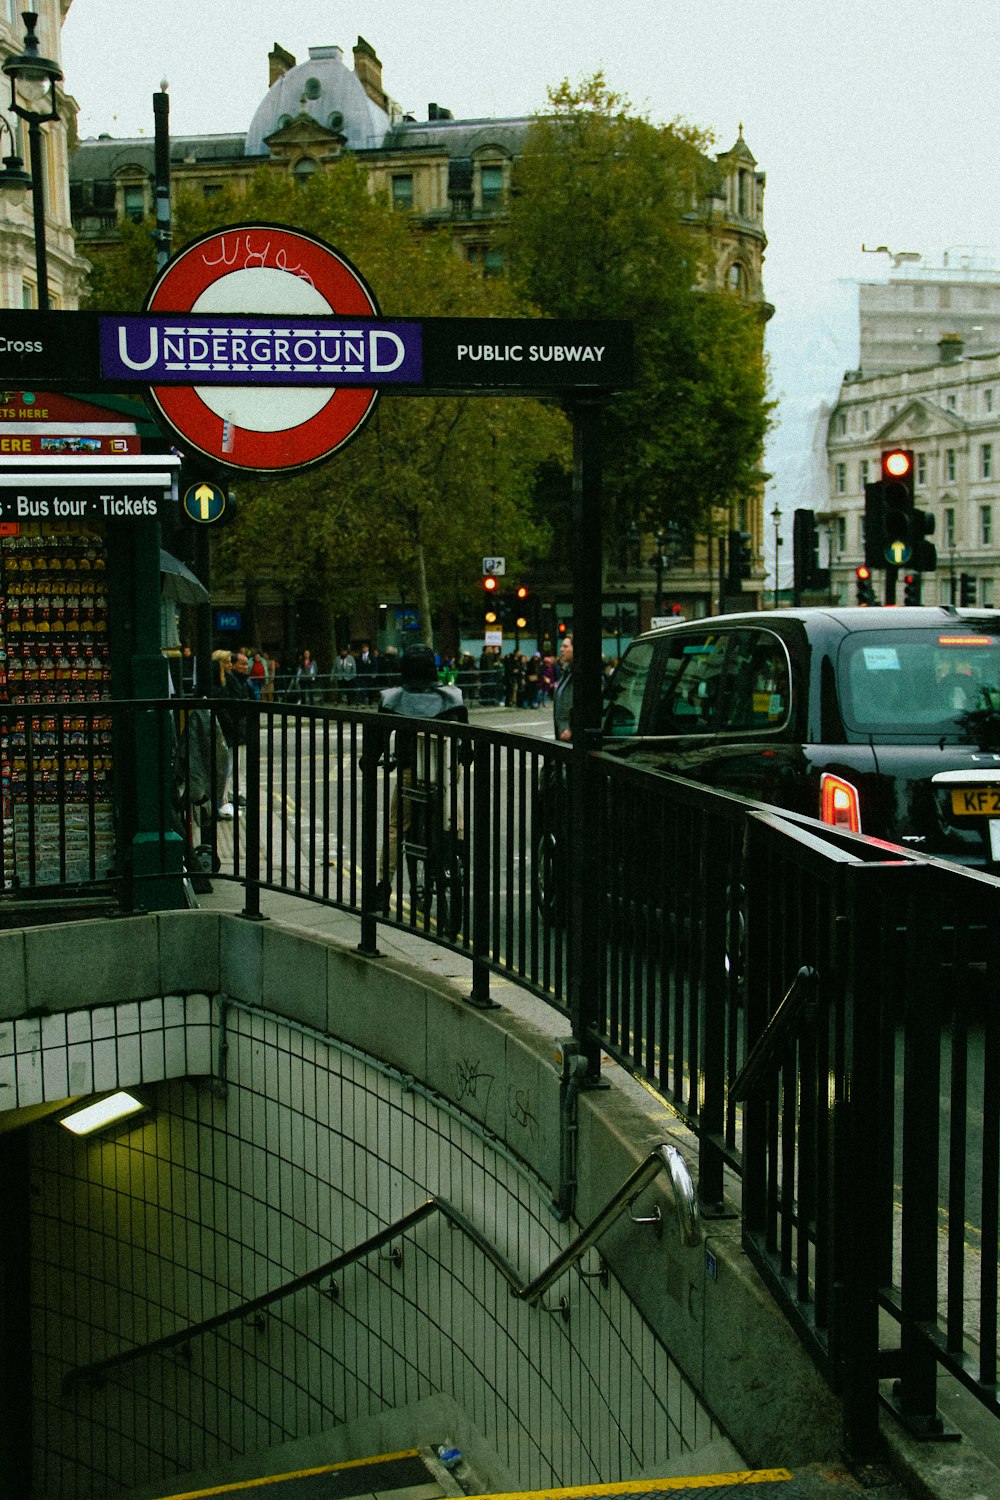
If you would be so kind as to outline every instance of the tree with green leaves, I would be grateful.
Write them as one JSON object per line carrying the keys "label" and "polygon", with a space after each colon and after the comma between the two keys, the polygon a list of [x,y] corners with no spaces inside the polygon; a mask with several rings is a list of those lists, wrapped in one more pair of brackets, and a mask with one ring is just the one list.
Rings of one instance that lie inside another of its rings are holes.
{"label": "tree with green leaves", "polygon": [[546,314],[564,318],[611,317],[634,321],[637,385],[614,399],[608,410],[605,485],[610,518],[624,531],[633,521],[654,530],[671,524],[688,533],[711,529],[713,515],[760,489],[760,461],[771,408],[767,399],[761,310],[713,287],[712,248],[694,209],[707,198],[719,168],[706,154],[707,135],[681,121],[657,126],[609,89],[600,73],[575,88],[566,82],[550,92],[550,111],[533,123],[514,177],[515,190],[504,237],[516,290]]}
{"label": "tree with green leaves", "polygon": [[[436,611],[458,612],[478,594],[481,557],[499,549],[516,561],[546,548],[547,528],[532,512],[534,472],[545,461],[567,462],[567,426],[558,408],[535,401],[478,398],[383,397],[360,435],[325,464],[298,475],[239,478],[237,522],[217,540],[216,562],[221,578],[278,578],[291,598],[318,606],[322,622],[317,650],[330,657],[335,619],[389,591],[419,605],[426,640]],[[522,316],[524,309],[512,287],[502,280],[487,281],[457,256],[447,233],[416,232],[388,202],[369,193],[365,171],[350,157],[328,172],[316,173],[301,187],[267,166],[258,170],[247,190],[210,200],[181,199],[174,215],[173,242],[176,249],[210,230],[235,222],[278,222],[315,234],[332,244],[362,270],[387,318],[446,316]],[[92,277],[89,305],[124,310],[141,306],[155,273],[155,255],[149,226],[123,226],[123,239]]]}

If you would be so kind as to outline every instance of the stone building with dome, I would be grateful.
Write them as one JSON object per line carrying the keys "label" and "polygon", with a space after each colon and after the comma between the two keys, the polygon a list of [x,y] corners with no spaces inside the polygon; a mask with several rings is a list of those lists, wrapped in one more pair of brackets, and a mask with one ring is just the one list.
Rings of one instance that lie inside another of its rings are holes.
{"label": "stone building with dome", "polygon": [[[171,192],[209,199],[246,186],[257,171],[276,172],[300,182],[332,168],[348,153],[365,167],[372,193],[383,194],[417,226],[446,228],[458,254],[488,277],[504,270],[497,231],[505,216],[513,170],[532,122],[531,117],[456,119],[448,108],[431,102],[421,118],[390,95],[383,83],[382,64],[371,44],[359,36],[349,61],[338,45],[313,46],[302,63],[276,43],[268,57],[268,87],[244,134],[173,136],[171,142]],[[696,617],[717,611],[721,586],[715,540],[636,539],[621,559],[609,561],[605,593],[608,628],[617,641],[644,627],[659,613]],[[764,298],[762,272],[766,240],[763,217],[764,180],[740,126],[735,145],[717,155],[713,186],[705,198],[691,203],[686,221],[703,232],[713,248],[709,281],[761,309],[761,328],[772,310]],[[151,136],[121,141],[105,137],[80,141],[70,161],[70,200],[78,250],[93,260],[116,239],[122,220],[140,221],[154,213],[154,140]],[[760,493],[717,522],[721,534],[734,529],[752,537],[753,575],[730,603],[753,609],[763,601],[763,475]],[[569,597],[568,580],[544,580],[547,593]]]}
{"label": "stone building with dome", "polygon": [[[303,63],[276,43],[269,56],[268,88],[244,134],[173,136],[171,143],[171,191],[212,198],[228,187],[240,190],[258,169],[278,171],[300,181],[331,167],[348,152],[365,165],[373,192],[382,193],[421,224],[449,226],[459,253],[489,273],[502,269],[493,231],[504,215],[513,167],[531,123],[530,118],[455,119],[449,109],[431,102],[421,120],[393,99],[383,86],[382,63],[371,45],[359,36],[349,68],[340,46],[313,46]],[[153,211],[153,134],[135,139],[89,138],[78,143],[69,166],[72,221],[80,251],[92,257],[114,239],[121,220],[139,221]],[[714,189],[705,201],[692,204],[688,221],[703,227],[715,246],[715,281],[765,309],[761,271],[766,243],[763,227],[764,180],[740,128],[736,144],[716,157],[719,170]]]}

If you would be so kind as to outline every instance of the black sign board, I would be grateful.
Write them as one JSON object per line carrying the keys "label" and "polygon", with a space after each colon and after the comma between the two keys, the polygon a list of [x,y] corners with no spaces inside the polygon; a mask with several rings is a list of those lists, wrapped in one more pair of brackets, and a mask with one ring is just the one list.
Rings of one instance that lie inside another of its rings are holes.
{"label": "black sign board", "polygon": [[0,488],[0,521],[8,522],[47,521],[99,521],[156,519],[164,514],[168,500],[162,487],[115,489],[93,489],[75,486],[61,489],[54,481],[44,487]]}
{"label": "black sign board", "polygon": [[283,319],[215,314],[144,315],[0,311],[0,381],[12,389],[79,390],[133,390],[136,386],[238,384],[337,386],[347,384],[377,386],[386,394],[419,395],[492,391],[542,395],[579,391],[612,392],[632,385],[632,329],[629,323],[611,320],[425,319],[401,320],[287,317]]}

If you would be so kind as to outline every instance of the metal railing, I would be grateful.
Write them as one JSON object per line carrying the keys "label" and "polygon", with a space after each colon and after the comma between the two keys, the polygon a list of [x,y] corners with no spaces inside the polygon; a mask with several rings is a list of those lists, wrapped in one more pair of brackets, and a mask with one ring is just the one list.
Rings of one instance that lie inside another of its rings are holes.
{"label": "metal railing", "polygon": [[[168,703],[27,707],[5,711],[4,837],[0,881],[8,898],[112,892],[126,912],[180,894],[184,882],[230,879],[242,886],[246,916],[259,917],[266,892],[287,892],[358,916],[362,949],[375,953],[380,923],[408,929],[471,959],[473,1003],[489,1005],[491,974],[509,975],[566,1016],[593,1078],[604,1050],[659,1091],[698,1134],[699,1201],[708,1213],[724,1205],[727,1169],[739,1178],[746,1249],[844,1399],[847,1447],[862,1456],[877,1446],[879,1380],[894,1377],[894,1406],[917,1433],[939,1434],[936,1376],[944,1368],[1000,1418],[997,1377],[1000,1115],[1000,881],[627,765],[616,757],[471,726],[389,719],[369,712],[266,703],[238,707],[178,699]],[[808,1005],[782,1004],[804,968],[810,971]],[[899,1327],[895,1347],[879,1346],[879,1309]],[[236,816],[219,815],[228,796]]]}
{"label": "metal railing", "polygon": [[676,1148],[665,1143],[650,1151],[592,1220],[550,1264],[527,1281],[522,1280],[516,1268],[462,1211],[435,1194],[390,1224],[339,1255],[261,1295],[220,1313],[99,1361],[72,1369],[64,1379],[64,1390],[80,1384],[100,1384],[110,1376],[140,1360],[186,1346],[194,1339],[246,1321],[307,1287],[316,1286],[350,1266],[369,1257],[415,1230],[426,1219],[437,1213],[469,1239],[501,1275],[514,1297],[531,1307],[537,1305],[547,1290],[581,1260],[661,1173],[666,1175],[673,1197],[680,1244],[690,1247],[700,1243],[701,1235],[697,1203],[689,1171]]}

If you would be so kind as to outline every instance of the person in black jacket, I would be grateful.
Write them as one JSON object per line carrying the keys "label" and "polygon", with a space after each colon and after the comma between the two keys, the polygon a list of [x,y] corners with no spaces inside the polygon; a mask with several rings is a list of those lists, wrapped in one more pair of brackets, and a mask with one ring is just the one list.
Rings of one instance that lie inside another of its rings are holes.
{"label": "person in black jacket", "polygon": [[[224,784],[228,786],[234,763],[234,747],[245,746],[247,741],[248,715],[234,710],[235,705],[249,702],[251,697],[247,679],[248,661],[244,654],[221,651],[213,654],[213,661],[219,665],[220,677],[213,685],[212,696],[216,701],[216,713],[228,750],[228,766]],[[217,816],[225,821],[234,817],[234,804],[241,801],[237,787],[233,786],[230,792],[224,792],[217,810]]]}
{"label": "person in black jacket", "polygon": [[[376,891],[376,905],[385,910],[390,895],[400,837],[405,842],[412,826],[415,804],[421,807],[424,817],[432,819],[432,826],[423,830],[421,843],[426,847],[443,829],[453,808],[455,826],[449,831],[456,841],[462,836],[461,799],[452,795],[452,781],[456,787],[461,768],[456,757],[449,754],[451,747],[399,725],[392,732],[394,743],[392,761],[399,771],[392,795],[387,838],[383,851],[379,884]],[[401,659],[402,684],[380,691],[379,715],[451,722],[468,723],[468,711],[460,688],[437,681],[434,651],[428,645],[416,644],[406,647]]]}

